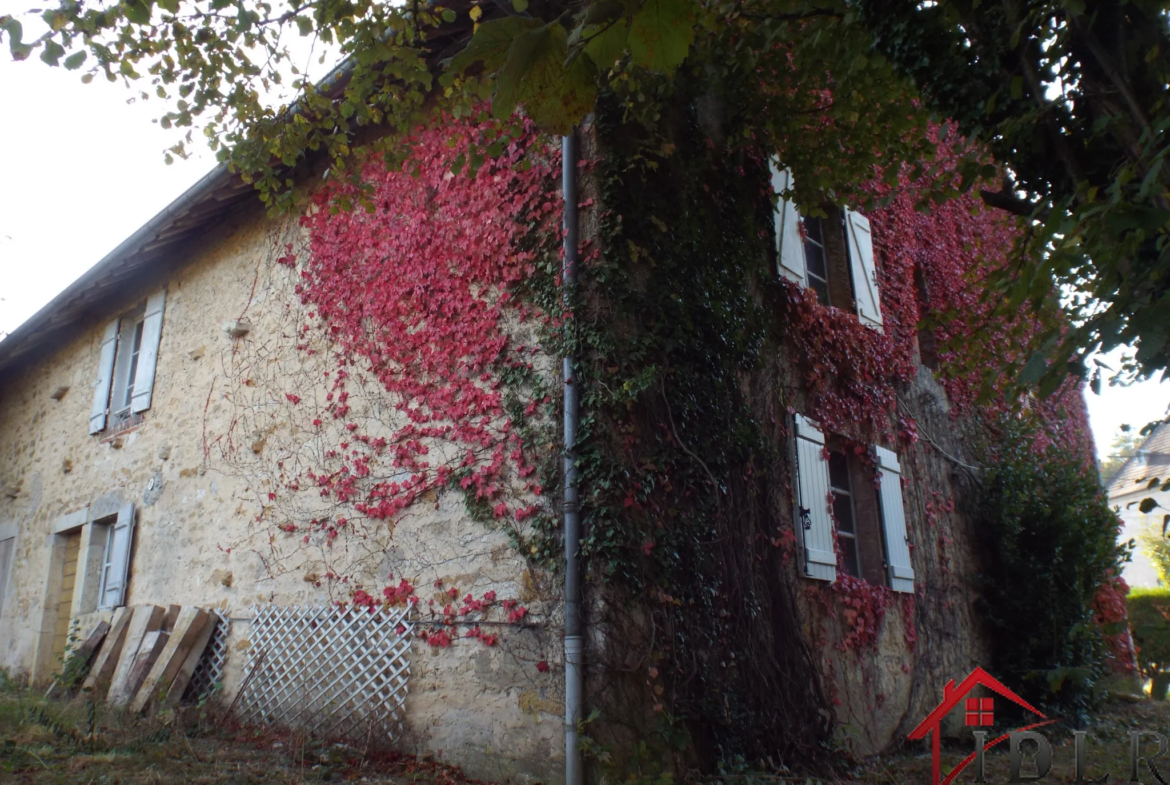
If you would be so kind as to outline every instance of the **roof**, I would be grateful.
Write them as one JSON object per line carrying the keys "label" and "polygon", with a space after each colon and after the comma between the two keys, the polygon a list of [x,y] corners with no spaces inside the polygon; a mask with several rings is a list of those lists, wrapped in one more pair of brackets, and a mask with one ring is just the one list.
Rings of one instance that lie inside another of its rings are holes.
{"label": "roof", "polygon": [[[124,305],[125,299],[149,284],[158,284],[168,273],[188,262],[196,241],[210,229],[249,204],[259,210],[261,203],[253,187],[228,170],[227,164],[220,164],[57,295],[45,306],[0,341],[0,379],[7,377],[72,337],[80,327],[109,316],[111,311]],[[427,32],[428,55],[433,67],[459,50],[472,33],[470,15],[461,12],[454,23],[445,23]],[[334,68],[318,85],[319,92],[339,94],[348,80],[352,66],[348,60]],[[428,5],[463,6],[466,0],[431,0]],[[304,176],[311,167],[298,167],[293,176]],[[497,9],[489,8],[487,18],[503,14]]]}
{"label": "roof", "polygon": [[1134,456],[1127,460],[1108,487],[1108,495],[1112,497],[1145,491],[1148,480],[1155,477],[1166,480],[1170,474],[1170,419],[1157,426],[1140,446]]}
{"label": "roof", "polygon": [[976,667],[957,688],[953,679],[944,686],[944,701],[909,734],[908,738],[913,740],[925,738],[926,734],[936,729],[944,717],[976,686],[981,685],[1006,698],[1043,719],[1047,717],[980,667]]}
{"label": "roof", "polygon": [[258,203],[254,189],[229,172],[226,165],[219,165],[82,275],[0,342],[0,376],[22,367],[26,360],[44,355],[44,350],[69,337],[76,326],[107,315],[112,301],[141,286],[144,278],[153,278],[171,267],[165,262],[172,262],[209,226],[220,221],[248,199]]}

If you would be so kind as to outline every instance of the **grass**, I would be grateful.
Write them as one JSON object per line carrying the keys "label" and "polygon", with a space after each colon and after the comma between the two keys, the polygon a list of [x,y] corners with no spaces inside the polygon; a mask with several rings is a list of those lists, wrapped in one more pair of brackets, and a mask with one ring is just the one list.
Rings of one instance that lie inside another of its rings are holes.
{"label": "grass", "polygon": [[328,782],[394,783],[428,785],[479,785],[455,767],[386,750],[319,740],[300,733],[241,727],[215,710],[194,707],[149,718],[135,717],[126,712],[110,709],[84,695],[68,700],[47,700],[37,693],[11,687],[0,692],[0,782],[36,785],[79,784],[156,785],[163,783],[266,785],[305,785]]}
{"label": "grass", "polygon": [[[205,706],[145,719],[107,708],[83,695],[69,700],[47,700],[36,693],[10,687],[0,691],[0,782],[42,785],[71,783],[128,785],[168,783],[265,785],[337,782],[396,783],[406,785],[479,785],[455,767],[386,750],[318,740],[295,732],[242,727]],[[1109,702],[1086,731],[1086,777],[1097,779],[1108,773],[1110,782],[1127,782],[1130,774],[1130,730],[1153,731],[1170,738],[1170,702]],[[929,785],[932,759],[926,746],[917,745],[863,761],[842,761],[834,778],[748,774],[714,780],[685,777],[694,785]],[[1054,760],[1051,772],[1041,783],[1075,783],[1072,731],[1054,726],[1042,729],[1053,744]],[[1006,742],[986,756],[987,783],[1010,782]],[[944,774],[973,750],[971,742],[944,744],[942,758]],[[958,776],[957,783],[975,782],[973,768]],[[1159,782],[1148,770],[1141,771],[1141,782]],[[1170,751],[1162,775],[1170,783]],[[1157,749],[1152,739],[1144,747],[1151,754]],[[1010,730],[996,728],[989,739]]]}

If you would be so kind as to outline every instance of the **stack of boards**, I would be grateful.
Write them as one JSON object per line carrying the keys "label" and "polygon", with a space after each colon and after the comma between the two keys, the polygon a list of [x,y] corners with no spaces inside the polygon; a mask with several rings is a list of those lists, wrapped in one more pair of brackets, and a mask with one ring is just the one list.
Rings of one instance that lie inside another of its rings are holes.
{"label": "stack of boards", "polygon": [[215,629],[217,618],[207,611],[193,606],[172,605],[167,607],[148,605],[117,609],[111,623],[102,622],[73,656],[93,659],[83,687],[98,696],[104,691],[108,705],[128,708],[133,712],[177,706]]}

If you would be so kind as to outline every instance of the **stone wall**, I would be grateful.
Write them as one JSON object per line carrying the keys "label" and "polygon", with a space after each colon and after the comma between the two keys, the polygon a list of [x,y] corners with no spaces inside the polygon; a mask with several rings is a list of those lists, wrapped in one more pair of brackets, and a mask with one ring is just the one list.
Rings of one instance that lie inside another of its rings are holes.
{"label": "stone wall", "polygon": [[[856,647],[849,639],[851,629],[838,598],[813,581],[797,576],[807,635],[817,646],[823,659],[827,689],[837,717],[839,739],[858,755],[868,755],[899,745],[942,699],[944,686],[949,680],[961,681],[977,666],[989,665],[989,651],[980,630],[976,606],[979,559],[969,510],[973,473],[961,436],[962,422],[951,417],[944,392],[929,370],[922,366],[910,387],[900,393],[901,406],[918,424],[919,441],[899,455],[903,479],[903,498],[916,584],[915,595],[886,593],[880,618],[873,640]],[[961,733],[961,716],[944,725],[944,734]]]}
{"label": "stone wall", "polygon": [[[273,402],[238,397],[253,369],[264,365],[270,378],[280,378],[303,362],[285,328],[290,310],[300,306],[292,291],[296,271],[275,264],[285,242],[299,237],[294,224],[241,213],[235,224],[216,228],[169,279],[152,405],[139,425],[119,434],[89,436],[87,427],[104,326],[159,286],[148,285],[126,302],[114,302],[69,341],[3,381],[0,390],[0,433],[8,446],[0,455],[0,521],[17,527],[13,574],[0,616],[0,668],[42,684],[60,667],[51,653],[63,551],[61,533],[81,527],[83,555],[100,544],[89,521],[132,501],[138,511],[126,604],[192,604],[223,609],[232,619],[224,698],[233,697],[247,662],[251,608],[257,603],[319,604],[346,599],[351,588],[363,583],[376,595],[391,573],[412,580],[425,608],[435,582],[479,595],[489,591],[527,604],[526,627],[508,626],[495,647],[464,639],[442,649],[414,639],[403,742],[411,749],[464,765],[473,774],[494,778],[556,780],[563,758],[559,607],[552,581],[529,570],[502,532],[489,531],[468,517],[460,493],[443,491],[407,512],[395,526],[329,544],[285,534],[262,516],[264,495],[273,481],[272,446],[293,433],[279,417],[269,419],[272,434],[248,430],[249,414]],[[71,612],[82,637],[107,613],[93,612],[95,576],[81,573]],[[361,547],[365,558],[354,562],[349,584],[334,584],[321,578],[330,553]],[[245,317],[252,326],[246,336],[231,338],[223,326]],[[298,379],[300,396],[324,395],[324,390],[306,389]],[[70,389],[58,400],[50,396],[61,387]]]}

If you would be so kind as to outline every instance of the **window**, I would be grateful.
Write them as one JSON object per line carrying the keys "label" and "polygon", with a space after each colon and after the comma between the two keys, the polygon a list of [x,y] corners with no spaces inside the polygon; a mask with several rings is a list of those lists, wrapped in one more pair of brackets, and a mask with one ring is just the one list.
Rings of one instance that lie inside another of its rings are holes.
{"label": "window", "polygon": [[148,298],[145,304],[107,325],[102,344],[89,429],[90,434],[121,430],[135,423],[135,416],[150,408],[152,397],[165,301],[165,290],[160,290]]}
{"label": "window", "polygon": [[110,430],[120,430],[129,424],[132,416],[131,407],[140,357],[144,324],[144,314],[139,314],[122,318],[118,334],[117,347],[110,407]]}
{"label": "window", "polygon": [[81,582],[79,608],[81,613],[121,607],[125,601],[134,533],[135,509],[132,503],[117,505],[102,503],[99,508],[90,507],[81,513],[86,523],[78,572]]}
{"label": "window", "polygon": [[118,515],[92,524],[96,527],[91,536],[95,538],[101,537],[100,543],[104,541],[104,549],[99,576],[98,609],[110,609],[122,606],[124,602],[133,533],[134,515],[133,505],[127,505]]}
{"label": "window", "polygon": [[9,582],[15,557],[15,551],[17,527],[15,523],[0,524],[0,616],[3,615],[6,588]]}
{"label": "window", "polygon": [[830,306],[831,302],[828,278],[829,277],[824,239],[824,218],[807,218],[803,220],[804,234],[803,248],[808,286],[815,291],[821,304]]}
{"label": "window", "polygon": [[[870,447],[872,462],[863,463],[860,456],[845,447],[843,438],[823,434],[815,422],[801,415],[794,417],[795,445],[794,455],[796,520],[803,553],[802,564],[805,577],[829,581],[836,580],[838,570],[878,585],[888,585],[897,592],[914,592],[914,577],[906,531],[900,468],[896,454],[879,446]],[[871,464],[880,474],[876,488]]]}
{"label": "window", "polygon": [[[802,217],[794,203],[782,198],[778,202],[775,218],[779,272],[785,277],[801,286],[813,289],[821,303],[854,311],[862,323],[878,330],[883,328],[870,224],[865,216],[851,209],[828,205],[824,207],[825,217]],[[792,188],[792,179],[788,170],[779,170],[774,159],[771,163],[773,189],[778,195]]]}
{"label": "window", "polygon": [[857,535],[857,526],[853,496],[850,490],[850,469],[847,457],[843,452],[832,451],[828,459],[830,483],[830,489],[833,494],[833,516],[837,524],[837,544],[841,552],[839,563],[848,574],[858,578],[862,576]]}

